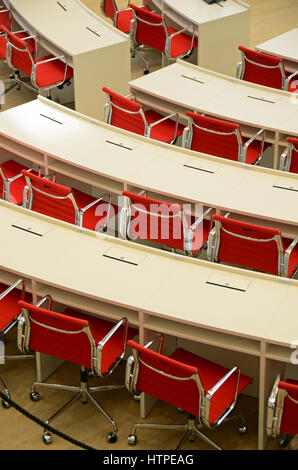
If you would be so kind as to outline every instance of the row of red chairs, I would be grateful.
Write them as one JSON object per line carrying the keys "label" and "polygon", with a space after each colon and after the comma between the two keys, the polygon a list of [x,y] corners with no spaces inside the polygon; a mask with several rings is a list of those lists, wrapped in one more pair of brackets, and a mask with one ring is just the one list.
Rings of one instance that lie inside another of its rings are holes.
{"label": "row of red chairs", "polygon": [[[97,392],[125,387],[121,384],[90,387],[88,383],[88,377],[91,371],[97,377],[109,376],[123,360],[128,347],[132,350],[132,355],[127,359],[125,381],[126,388],[135,396],[143,392],[172,405],[187,413],[187,423],[176,425],[137,423],[132,426],[128,439],[129,444],[134,445],[137,441],[136,431],[141,428],[179,430],[185,433],[177,446],[179,450],[187,439],[192,440],[197,436],[216,449],[222,448],[206,436],[199,430],[203,427],[214,428],[220,425],[234,410],[239,396],[252,381],[250,377],[241,373],[237,366],[230,369],[181,348],[176,349],[168,358],[162,352],[164,337],[160,335],[143,347],[132,339],[139,333],[137,329],[129,325],[125,316],[115,324],[108,320],[68,308],[61,313],[53,309],[52,298],[48,295],[41,299],[36,305],[32,305],[32,295],[25,290],[25,282],[21,279],[9,286],[0,283],[0,339],[14,326],[18,326],[17,344],[19,348],[25,356],[32,356],[36,352],[47,354],[80,365],[80,386],[73,386],[33,381],[30,396],[32,402],[39,399],[37,388],[52,388],[71,392],[76,394],[46,421],[47,426],[69,405],[80,398],[84,404],[89,400],[109,421],[114,429],[106,435],[109,442],[115,442],[117,438],[117,424],[92,395]],[[294,380],[282,380],[278,375],[268,400],[267,431],[269,436],[277,437],[283,434],[295,435],[298,431],[298,382]],[[52,436],[46,428],[42,439],[47,445],[52,441]],[[247,427],[242,416],[239,432],[243,434],[247,433]],[[159,342],[156,352],[152,347],[157,338]],[[2,404],[6,409],[10,406],[8,401],[3,400]],[[11,398],[9,391],[5,386],[7,399]],[[23,289],[17,289],[21,283]]]}
{"label": "row of red chairs", "polygon": [[[119,213],[119,233],[122,238],[133,240],[148,240],[159,245],[164,245],[174,250],[180,250],[192,256],[198,256],[207,244],[207,256],[211,261],[229,263],[285,277],[294,277],[298,267],[298,237],[293,241],[282,236],[280,230],[247,223],[218,215],[210,207],[201,215],[197,216],[187,212],[182,204],[165,203],[146,196],[123,191],[123,199],[120,205],[112,204],[110,194],[96,198],[71,187],[63,186],[24,168],[18,163],[10,160],[0,165],[0,190],[3,198],[17,204],[23,203],[24,207],[57,219],[96,231],[106,231],[110,220]],[[7,185],[7,175],[10,181]]]}
{"label": "row of red chairs", "polygon": [[[252,138],[243,137],[239,124],[210,117],[187,111],[188,125],[184,127],[178,120],[178,113],[164,116],[152,109],[145,110],[144,106],[131,97],[123,96],[103,86],[103,90],[107,95],[108,102],[105,107],[105,121],[113,126],[166,143],[173,144],[182,134],[182,147],[203,153],[231,160],[254,165],[260,162],[264,152],[272,144],[265,142],[265,129],[259,130]],[[298,173],[298,138],[287,137],[288,147],[281,157],[280,162],[280,170]]]}
{"label": "row of red chairs", "polygon": [[[41,90],[46,90],[49,98],[51,97],[51,89],[57,87],[62,88],[66,85],[69,85],[73,75],[73,69],[68,65],[66,56],[62,55],[58,57],[52,55],[48,55],[43,57],[38,57],[39,44],[37,35],[31,35],[25,30],[11,32],[11,15],[10,11],[3,7],[0,7],[0,60],[5,61],[13,72],[9,80],[3,80],[10,83],[4,94],[16,86],[19,87],[24,86],[38,93]],[[20,75],[21,73],[31,80],[31,85],[28,85],[24,79],[21,80]]]}
{"label": "row of red chairs", "polygon": [[[149,10],[148,7],[138,7],[132,3],[128,3],[127,8],[121,10],[117,7],[116,0],[102,0],[101,4],[103,13],[112,19],[114,26],[131,37],[133,54],[138,51],[144,46],[161,52],[166,55],[170,62],[180,57],[188,57],[199,43],[192,32],[192,36],[187,35],[185,30],[177,31],[167,25],[166,21],[163,14],[158,14]],[[282,58],[273,56],[253,50],[243,46],[238,46],[241,53],[241,61],[237,66],[237,78],[261,85],[297,93],[298,89],[298,71],[293,73],[287,72]],[[149,64],[147,59],[146,62],[145,74],[149,72]]]}

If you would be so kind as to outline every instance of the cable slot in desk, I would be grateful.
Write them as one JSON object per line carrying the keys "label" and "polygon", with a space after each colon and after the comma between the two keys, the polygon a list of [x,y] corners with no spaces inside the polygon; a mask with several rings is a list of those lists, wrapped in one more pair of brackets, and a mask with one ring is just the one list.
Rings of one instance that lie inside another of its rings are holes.
{"label": "cable slot in desk", "polygon": [[194,81],[201,84],[205,84],[205,82],[200,80],[195,77],[188,76],[183,74],[180,75],[180,76],[187,79]]}
{"label": "cable slot in desk", "polygon": [[29,229],[30,228],[26,228],[13,224],[12,223],[12,227],[26,232],[37,236],[41,237],[44,235],[40,233],[38,233],[36,232]]}
{"label": "cable slot in desk", "polygon": [[67,12],[67,10],[64,5],[62,5],[58,0],[57,3],[63,10]]}
{"label": "cable slot in desk", "polygon": [[187,161],[183,164],[183,167],[198,171],[204,172],[210,174],[215,174],[221,166],[208,162],[202,161],[199,159],[192,159]]}
{"label": "cable slot in desk", "polygon": [[246,96],[251,99],[253,99],[264,102],[272,104],[274,104],[277,102],[261,97],[253,96],[251,95]]}
{"label": "cable slot in desk", "polygon": [[101,37],[101,34],[100,34],[96,31],[93,29],[89,27],[86,27],[87,30],[91,32],[98,37]]}
{"label": "cable slot in desk", "polygon": [[41,113],[40,112],[40,116],[50,120],[54,122],[62,125],[63,123],[52,117],[45,115]]}
{"label": "cable slot in desk", "polygon": [[137,266],[138,266],[138,263],[137,263],[130,261],[109,255],[105,254],[103,254],[104,257],[118,261],[132,265]]}
{"label": "cable slot in desk", "polygon": [[120,142],[115,142],[108,140],[105,141],[105,142],[119,147],[125,149],[129,150],[133,150],[133,148],[129,147],[128,146],[123,144]]}

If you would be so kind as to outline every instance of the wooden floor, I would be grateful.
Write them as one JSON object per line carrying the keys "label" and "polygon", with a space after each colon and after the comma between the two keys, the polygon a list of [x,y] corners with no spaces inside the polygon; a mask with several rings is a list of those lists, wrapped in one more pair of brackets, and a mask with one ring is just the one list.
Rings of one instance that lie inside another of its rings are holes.
{"label": "wooden floor", "polygon": [[[119,429],[117,442],[113,444],[106,443],[106,434],[112,430],[107,420],[90,404],[85,405],[77,402],[54,421],[53,425],[62,432],[97,449],[113,450],[120,449],[130,450],[153,449],[175,449],[181,437],[180,432],[153,431],[143,430],[138,432],[138,443],[136,447],[127,446],[127,437],[133,424],[139,421],[139,405],[125,388],[117,391],[97,393],[97,398],[116,421]],[[9,387],[13,400],[44,421],[69,398],[69,394],[61,391],[41,390],[41,399],[37,402],[32,402],[29,398],[31,383],[36,378],[35,363],[33,359],[8,362],[0,367],[0,375]],[[245,0],[252,8],[250,46],[255,45],[295,27],[298,22],[298,0]],[[55,435],[52,445],[46,446],[42,441],[42,428],[25,417],[12,408],[6,409],[0,407],[0,449],[14,450],[31,449],[37,450],[80,449]],[[257,449],[257,430],[258,400],[243,396],[239,402],[239,411],[243,411],[247,420],[248,435],[240,435],[237,430],[238,421],[231,421],[214,430],[205,430],[207,435],[226,450]],[[158,402],[146,420],[153,423],[185,423],[185,415],[165,403]],[[79,367],[65,362],[51,377],[49,381],[77,385],[79,381]],[[3,110],[34,99],[36,95],[22,87],[21,91],[13,90],[7,95]],[[17,353],[15,332],[9,334],[6,346],[6,353]],[[123,383],[124,366],[121,366],[110,379],[105,379],[104,383]],[[203,441],[197,440],[193,443],[187,442],[184,447],[185,450],[210,449]],[[132,63],[132,78],[142,75],[144,65],[135,60]],[[100,15],[99,0],[82,0],[85,4]],[[275,440],[269,440],[266,449],[275,450],[279,449]],[[0,69],[0,78],[9,77],[9,70],[3,65]],[[154,65],[152,69],[160,67],[160,56],[156,53],[153,57]],[[99,385],[100,380],[92,377],[89,382],[93,385]],[[126,0],[118,0],[119,7],[126,6]],[[140,4],[141,0],[135,0],[135,4]]]}

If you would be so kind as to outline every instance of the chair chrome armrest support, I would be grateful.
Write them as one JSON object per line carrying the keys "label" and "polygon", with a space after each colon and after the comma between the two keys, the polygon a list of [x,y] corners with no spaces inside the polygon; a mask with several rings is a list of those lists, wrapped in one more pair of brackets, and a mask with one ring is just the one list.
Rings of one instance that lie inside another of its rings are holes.
{"label": "chair chrome armrest support", "polygon": [[243,150],[241,158],[242,163],[246,163],[246,158],[247,150],[249,146],[258,136],[262,135],[261,153],[260,151],[261,157],[263,153],[263,152],[265,137],[265,129],[262,128],[243,145]]}
{"label": "chair chrome armrest support", "polygon": [[241,79],[241,72],[243,64],[243,61],[242,60],[237,63],[236,73],[236,77],[237,79]]}
{"label": "chair chrome armrest support", "polygon": [[48,294],[41,299],[35,304],[36,307],[40,307],[46,302],[48,302],[47,307],[46,307],[49,311],[51,308],[52,303],[52,299],[51,295]]}
{"label": "chair chrome armrest support", "polygon": [[267,409],[267,435],[270,437],[276,437],[277,426],[278,422],[278,418],[276,415],[277,396],[278,392],[278,384],[281,379],[281,375],[278,375],[275,380],[272,390],[269,397],[268,396]]}
{"label": "chair chrome armrest support", "polygon": [[21,278],[14,283],[14,284],[10,286],[4,291],[0,294],[0,301],[4,298],[21,283],[22,283],[22,300],[24,299],[25,289],[25,280]]}
{"label": "chair chrome armrest support", "polygon": [[215,261],[214,250],[215,250],[214,241],[216,237],[216,231],[215,227],[211,229],[208,236],[207,249],[207,257],[209,261]]}
{"label": "chair chrome armrest support", "polygon": [[144,347],[148,349],[158,340],[159,340],[159,344],[158,351],[161,355],[164,343],[164,335],[160,333],[158,333],[153,340],[150,340]]}
{"label": "chair chrome armrest support", "polygon": [[189,139],[190,135],[190,127],[186,126],[183,131],[182,138],[182,148],[190,149],[190,143]]}
{"label": "chair chrome armrest support", "polygon": [[199,224],[203,221],[206,216],[214,211],[214,208],[209,208],[194,222],[190,228],[193,232],[196,229]]}
{"label": "chair chrome armrest support", "polygon": [[176,123],[175,127],[174,136],[172,140],[172,142],[175,141],[177,135],[178,123],[178,113],[174,113],[169,115],[168,115],[149,125],[148,126],[147,137],[150,137],[152,128],[156,125],[159,124],[164,121],[173,117],[176,117]]}
{"label": "chair chrome armrest support", "polygon": [[287,171],[289,170],[288,166],[288,159],[290,155],[289,151],[289,147],[287,147],[283,152],[280,157],[280,159],[279,170],[283,171]]}
{"label": "chair chrome armrest support", "polygon": [[289,84],[292,79],[296,76],[298,76],[298,70],[296,71],[287,77],[284,83],[283,89],[287,91],[288,91]]}
{"label": "chair chrome armrest support", "polygon": [[284,263],[283,276],[286,277],[288,276],[288,272],[289,260],[291,254],[294,248],[298,242],[298,236],[296,236],[296,237],[293,241],[285,251],[284,258]]}
{"label": "chair chrome armrest support", "polygon": [[[126,349],[127,337],[128,325],[128,321],[124,316],[107,334],[103,339],[98,342],[97,347],[98,354],[99,360],[99,367],[100,375],[102,376],[111,374],[123,358],[125,354]],[[104,347],[107,343],[118,330],[123,324],[124,326],[123,345],[123,349],[121,353],[115,360],[111,367],[110,367],[103,375],[101,370],[102,362],[102,352]]]}
{"label": "chair chrome armrest support", "polygon": [[210,426],[209,420],[210,406],[212,398],[216,392],[220,389],[229,378],[238,371],[237,381],[236,382],[234,400],[225,411],[225,412],[220,415],[216,422],[216,425],[220,425],[224,420],[233,410],[237,401],[239,381],[240,375],[240,370],[238,367],[234,367],[207,392],[205,399],[206,400],[204,414],[203,419],[206,425]]}
{"label": "chair chrome armrest support", "polygon": [[102,201],[105,196],[109,197],[108,198],[108,202],[107,204],[109,205],[107,213],[106,223],[104,225],[104,229],[106,229],[110,217],[111,207],[111,195],[106,193],[99,198],[93,201],[86,206],[81,209],[80,208],[79,217],[79,226],[82,227],[83,223],[83,219],[85,212],[98,203]]}

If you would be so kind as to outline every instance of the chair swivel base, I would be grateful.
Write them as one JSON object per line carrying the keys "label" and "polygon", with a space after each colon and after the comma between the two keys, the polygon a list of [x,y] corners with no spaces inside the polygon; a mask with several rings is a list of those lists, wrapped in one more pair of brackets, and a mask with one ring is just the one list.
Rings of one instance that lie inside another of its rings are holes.
{"label": "chair swivel base", "polygon": [[202,433],[198,429],[195,416],[189,415],[187,424],[183,425],[174,425],[152,424],[138,423],[134,424],[128,437],[128,444],[133,445],[137,443],[136,428],[151,429],[175,430],[186,431],[175,450],[180,450],[187,439],[191,442],[195,441],[195,437],[199,437],[213,447],[218,450],[223,450],[215,443]]}
{"label": "chair swivel base", "polygon": [[[80,386],[70,386],[50,383],[42,382],[33,382],[32,386],[32,390],[30,394],[30,399],[36,402],[39,398],[39,393],[34,389],[37,387],[43,387],[74,392],[76,394],[69,400],[49,418],[44,422],[48,425],[67,408],[80,398],[82,399],[82,404],[85,404],[89,401],[106,417],[113,427],[113,431],[108,433],[107,438],[108,442],[113,443],[117,441],[117,426],[115,422],[99,403],[94,399],[90,392],[94,393],[100,391],[113,390],[126,387],[123,385],[110,385],[94,387],[88,387],[88,374],[86,368],[81,368],[81,381]],[[45,444],[50,444],[53,439],[51,434],[45,429],[43,435],[43,440]]]}

